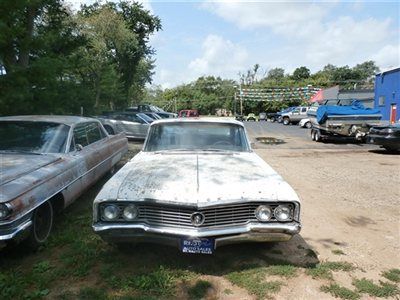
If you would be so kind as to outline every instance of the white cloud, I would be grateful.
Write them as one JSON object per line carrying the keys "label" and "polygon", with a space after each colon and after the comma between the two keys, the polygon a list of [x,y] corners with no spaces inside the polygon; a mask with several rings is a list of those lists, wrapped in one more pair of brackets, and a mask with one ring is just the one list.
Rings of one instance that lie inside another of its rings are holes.
{"label": "white cloud", "polygon": [[211,34],[206,37],[202,45],[202,53],[201,57],[196,58],[189,63],[189,69],[193,76],[198,76],[211,74],[218,76],[230,76],[234,75],[236,77],[237,73],[247,66],[248,58],[248,53],[245,48],[221,37],[221,36]]}
{"label": "white cloud", "polygon": [[[203,3],[202,7],[217,15],[241,29],[250,33],[263,31],[272,34],[281,45],[281,52],[274,55],[274,62],[287,62],[282,66],[291,72],[296,66],[305,65],[315,71],[329,63],[340,65],[354,65],[371,58],[375,59],[380,66],[398,61],[395,54],[400,52],[399,43],[399,32],[393,31],[393,21],[389,18],[382,20],[371,18],[357,19],[347,16],[334,17],[332,9],[336,7],[337,2],[269,2],[236,2],[222,1]],[[250,53],[259,59],[263,59],[262,53]],[[263,57],[265,61],[271,62],[271,56]],[[359,4],[354,8],[361,9]]]}
{"label": "white cloud", "polygon": [[400,44],[395,44],[391,45],[387,45],[379,50],[378,52],[373,54],[370,59],[376,61],[379,66],[381,66],[382,71],[400,67]]}

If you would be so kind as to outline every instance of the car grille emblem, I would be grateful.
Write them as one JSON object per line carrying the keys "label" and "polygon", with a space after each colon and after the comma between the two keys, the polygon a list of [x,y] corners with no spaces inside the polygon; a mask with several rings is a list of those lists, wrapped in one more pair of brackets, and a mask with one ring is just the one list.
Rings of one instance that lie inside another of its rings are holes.
{"label": "car grille emblem", "polygon": [[194,226],[198,227],[202,225],[204,223],[205,219],[204,213],[196,212],[191,215],[191,222]]}

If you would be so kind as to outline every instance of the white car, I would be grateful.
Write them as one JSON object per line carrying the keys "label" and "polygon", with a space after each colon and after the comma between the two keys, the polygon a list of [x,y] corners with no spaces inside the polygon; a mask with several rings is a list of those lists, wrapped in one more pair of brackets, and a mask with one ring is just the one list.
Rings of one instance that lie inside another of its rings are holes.
{"label": "white car", "polygon": [[298,125],[303,128],[308,128],[308,129],[312,127],[312,126],[311,122],[309,118],[305,118],[301,120],[300,121]]}
{"label": "white car", "polygon": [[221,245],[244,242],[286,241],[300,231],[300,200],[292,188],[262,159],[252,151],[242,122],[231,120],[185,119],[160,120],[153,122],[142,151],[138,154],[107,182],[95,199],[93,209],[93,230],[105,240],[113,243],[136,242],[156,242],[175,246],[180,248],[182,252],[210,254]]}

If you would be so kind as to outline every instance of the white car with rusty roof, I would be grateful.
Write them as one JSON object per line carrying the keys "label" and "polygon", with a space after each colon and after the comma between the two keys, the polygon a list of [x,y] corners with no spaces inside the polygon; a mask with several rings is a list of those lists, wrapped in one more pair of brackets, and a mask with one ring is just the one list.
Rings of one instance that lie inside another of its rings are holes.
{"label": "white car with rusty roof", "polygon": [[262,159],[251,148],[242,122],[231,120],[195,119],[171,119],[153,122],[142,151],[138,154],[107,182],[95,199],[93,209],[93,230],[105,240],[112,243],[141,242],[156,242],[179,247],[182,252],[210,254],[221,245],[244,242],[286,241],[301,230],[300,215],[300,200],[292,188]]}
{"label": "white car with rusty roof", "polygon": [[99,121],[95,119],[70,116],[14,116],[12,117],[0,117],[0,248],[10,242],[23,240],[32,248],[36,248],[46,241],[51,231],[53,225],[54,213],[64,208],[77,198],[89,187],[105,174],[111,170],[127,150],[127,140],[124,134],[109,136]]}

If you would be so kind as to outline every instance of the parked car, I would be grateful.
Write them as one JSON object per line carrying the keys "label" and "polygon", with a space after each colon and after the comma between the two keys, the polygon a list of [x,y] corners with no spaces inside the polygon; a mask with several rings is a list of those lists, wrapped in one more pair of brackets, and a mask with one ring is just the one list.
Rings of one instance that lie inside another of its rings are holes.
{"label": "parked car", "polygon": [[147,104],[141,104],[136,107],[132,107],[128,108],[125,110],[126,112],[137,113],[152,112],[156,113],[162,118],[176,118],[177,116],[177,114],[164,111],[164,110],[156,106]]}
{"label": "parked car", "polygon": [[258,115],[257,117],[254,113],[250,113],[245,117],[245,121],[258,121]]}
{"label": "parked car", "polygon": [[246,118],[242,115],[238,114],[235,115],[235,120],[240,121],[244,121],[245,119]]}
{"label": "parked car", "polygon": [[305,107],[299,106],[292,110],[281,114],[282,121],[284,125],[294,124],[300,122],[301,119],[306,118],[307,118],[307,112],[309,108],[310,107]]}
{"label": "parked car", "polygon": [[199,117],[199,114],[197,110],[183,110],[179,111],[178,117],[182,118],[183,117]]}
{"label": "parked car", "polygon": [[303,118],[305,119],[301,119],[298,125],[303,128],[307,128],[310,129],[312,126],[311,122],[309,118]]}
{"label": "parked car", "polygon": [[154,120],[145,114],[143,113],[116,113],[116,114],[100,117],[98,118],[101,122],[108,133],[112,135],[120,133],[124,133],[127,138],[132,139],[145,139],[150,125]]}
{"label": "parked car", "polygon": [[259,114],[259,121],[266,121],[267,119],[267,113],[263,112],[262,112],[260,113]]}
{"label": "parked car", "polygon": [[217,247],[227,244],[246,242],[286,241],[300,231],[300,200],[294,191],[267,163],[251,150],[243,123],[234,120],[192,119],[158,120],[151,125],[143,150],[138,154],[107,182],[94,200],[93,211],[93,230],[105,240],[112,243],[137,242],[153,242],[176,246],[186,253],[198,253],[211,254]]}
{"label": "parked car", "polygon": [[157,113],[151,112],[143,112],[143,114],[144,114],[153,119],[153,120],[157,120],[162,119]]}
{"label": "parked car", "polygon": [[36,248],[46,241],[53,227],[54,215],[77,199],[82,193],[106,173],[113,169],[115,165],[127,150],[127,139],[122,135],[109,136],[97,119],[68,116],[16,116],[0,118],[0,217],[0,247],[4,247],[8,242],[24,240],[29,247]]}
{"label": "parked car", "polygon": [[395,123],[397,124],[377,126],[371,128],[367,140],[368,142],[373,144],[380,145],[384,148],[389,151],[400,151],[400,123]]}

